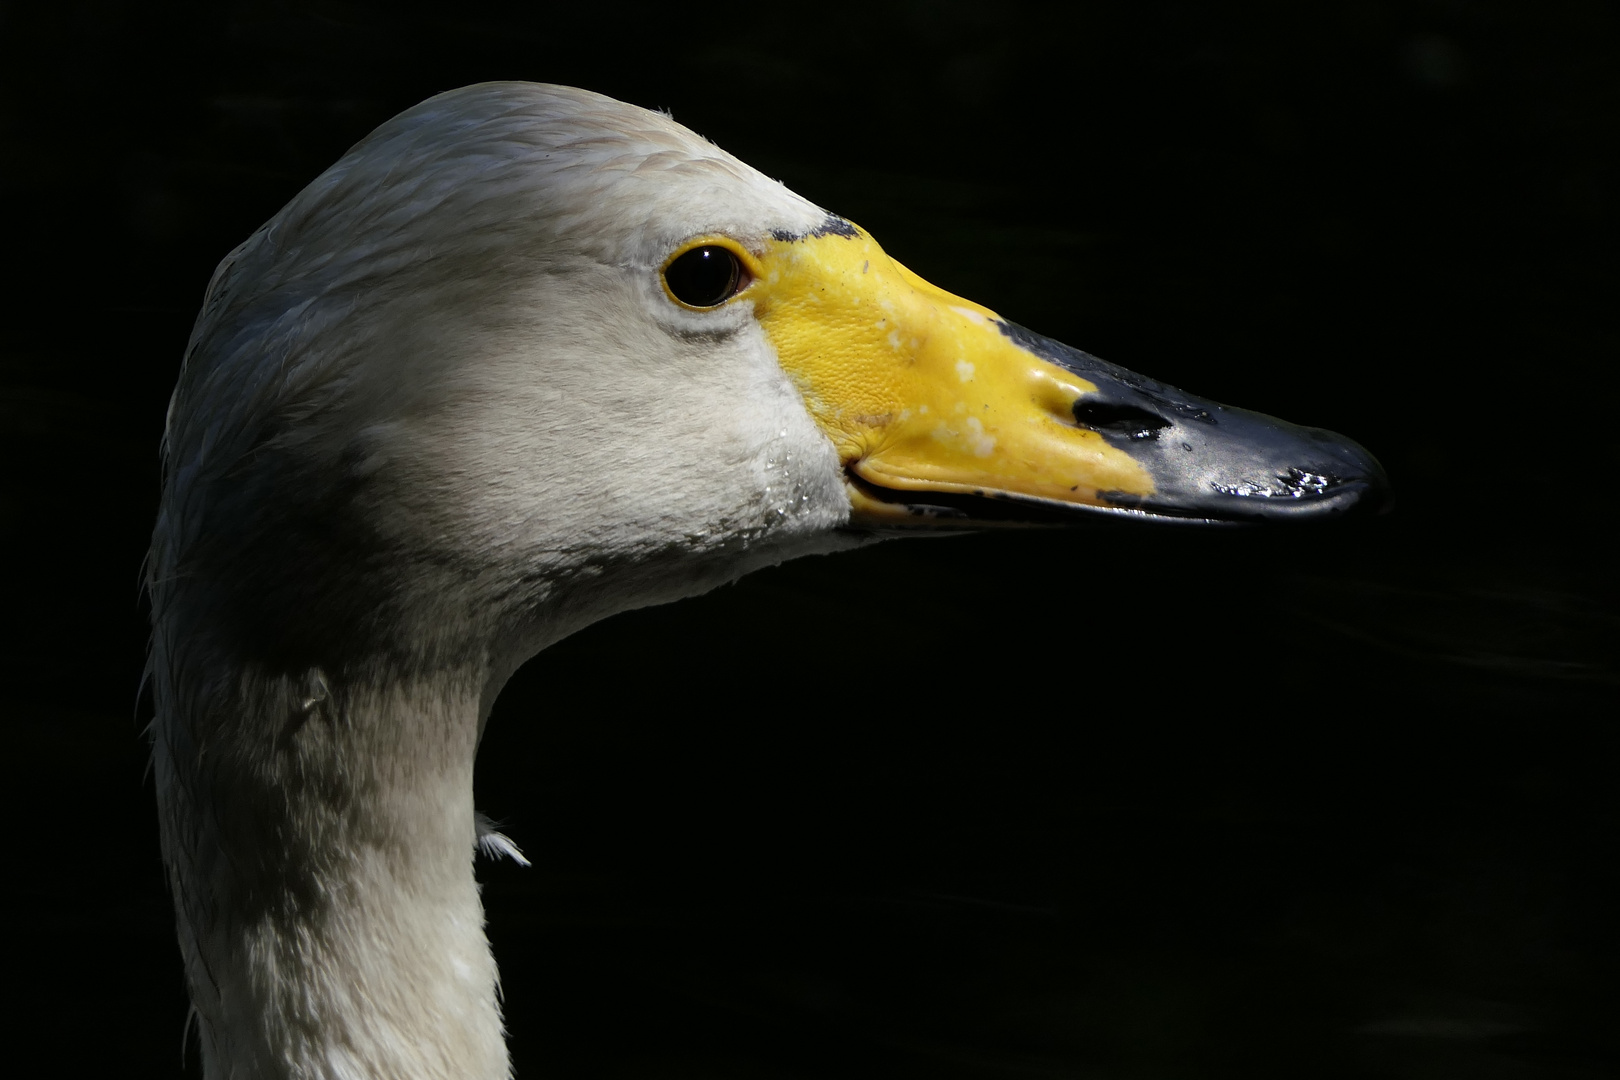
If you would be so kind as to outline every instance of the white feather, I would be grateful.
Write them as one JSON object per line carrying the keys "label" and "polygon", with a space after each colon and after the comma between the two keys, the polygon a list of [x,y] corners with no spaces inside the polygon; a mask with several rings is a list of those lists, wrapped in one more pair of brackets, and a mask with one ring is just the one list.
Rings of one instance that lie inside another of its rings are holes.
{"label": "white feather", "polygon": [[680,310],[659,293],[655,270],[682,239],[722,232],[756,245],[773,230],[807,231],[826,214],[663,116],[574,89],[507,83],[471,87],[426,101],[370,134],[221,263],[205,298],[168,416],[164,491],[151,554],[154,774],[181,938],[208,1077],[500,1078],[510,1071],[472,864],[474,848],[524,861],[514,844],[478,821],[472,806],[472,764],[482,722],[507,675],[539,648],[609,613],[698,593],[762,565],[854,543],[835,530],[850,513],[837,461],[744,302],[706,313]]}

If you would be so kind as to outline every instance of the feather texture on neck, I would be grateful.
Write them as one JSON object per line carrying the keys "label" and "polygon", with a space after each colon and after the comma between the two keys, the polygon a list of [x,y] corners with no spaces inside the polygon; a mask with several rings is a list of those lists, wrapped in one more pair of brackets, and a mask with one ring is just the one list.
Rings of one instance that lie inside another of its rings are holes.
{"label": "feather texture on neck", "polygon": [[190,972],[207,1074],[237,1077],[502,1077],[508,1070],[495,993],[496,971],[484,935],[472,863],[475,835],[471,780],[483,673],[473,670],[393,674],[380,668],[276,674],[250,666],[167,687],[175,721],[159,726],[153,747],[157,782],[168,797],[162,836],[180,908],[182,949]]}

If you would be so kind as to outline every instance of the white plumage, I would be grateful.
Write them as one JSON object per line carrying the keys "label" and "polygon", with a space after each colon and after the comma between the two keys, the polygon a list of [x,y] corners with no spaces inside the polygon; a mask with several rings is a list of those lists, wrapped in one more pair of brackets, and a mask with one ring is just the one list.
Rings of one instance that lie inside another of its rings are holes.
{"label": "white plumage", "polygon": [[[209,1078],[489,1079],[510,1071],[472,862],[476,847],[516,852],[474,814],[472,768],[483,721],[509,673],[548,643],[615,612],[699,593],[765,564],[863,543],[850,521],[887,527],[975,514],[1051,516],[1077,508],[1141,516],[1288,517],[1339,512],[1384,496],[1378,464],[1348,440],[1208,403],[1050,341],[930,285],[891,261],[870,238],[660,115],[575,89],[488,83],[432,98],[371,133],[220,264],[204,301],[168,415],[164,490],[150,556],[154,772],[179,934]],[[736,267],[741,290],[714,301],[679,296],[669,267],[700,247]]]}
{"label": "white plumage", "polygon": [[550,641],[618,610],[693,594],[783,557],[855,543],[831,533],[850,513],[835,457],[743,306],[701,314],[669,304],[655,287],[659,260],[692,233],[805,231],[827,214],[661,115],[569,88],[494,83],[443,95],[397,117],[360,143],[223,261],[210,286],[169,412],[164,496],[152,546],[154,754],[163,835],[209,1077],[501,1077],[508,1070],[473,872],[472,760],[482,720],[509,671]]}

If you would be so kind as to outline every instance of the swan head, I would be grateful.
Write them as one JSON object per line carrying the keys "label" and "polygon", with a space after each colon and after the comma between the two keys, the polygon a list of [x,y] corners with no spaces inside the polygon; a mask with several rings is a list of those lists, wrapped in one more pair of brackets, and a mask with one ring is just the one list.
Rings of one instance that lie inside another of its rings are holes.
{"label": "swan head", "polygon": [[381,649],[423,664],[501,639],[522,656],[606,613],[696,593],[761,565],[899,530],[1067,520],[1096,513],[1212,522],[1329,516],[1382,504],[1387,487],[1375,460],[1350,440],[1204,401],[1045,338],[914,276],[862,229],[812,204],[662,115],[572,88],[508,83],[475,86],[435,97],[391,120],[353,148],[222,263],[212,282],[170,410],[166,491],[154,549],[155,598],[186,592],[235,646],[299,665],[319,655]]}
{"label": "swan head", "polygon": [[508,1076],[490,959],[473,874],[472,760],[493,696],[515,664],[552,641],[614,611],[698,593],[759,566],[900,531],[1065,521],[1096,514],[1202,521],[1327,517],[1381,505],[1387,489],[1375,460],[1348,439],[1208,403],[1040,336],[916,277],[857,226],[806,201],[663,116],[574,89],[493,83],[436,96],[367,136],[221,263],[205,297],[168,415],[164,488],[150,562],[154,762],[163,840],[209,1075]]}

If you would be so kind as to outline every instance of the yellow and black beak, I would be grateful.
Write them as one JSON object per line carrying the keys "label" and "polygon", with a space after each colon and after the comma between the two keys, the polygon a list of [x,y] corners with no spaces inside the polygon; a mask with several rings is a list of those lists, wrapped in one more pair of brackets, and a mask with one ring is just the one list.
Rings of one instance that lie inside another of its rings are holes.
{"label": "yellow and black beak", "polygon": [[811,234],[774,236],[762,253],[747,255],[754,280],[744,293],[817,422],[831,438],[846,469],[855,525],[874,527],[1002,521],[1051,521],[1087,511],[1209,522],[1310,518],[1381,509],[1389,502],[1389,482],[1369,452],[1342,436],[1206,401],[1031,332],[972,302],[938,289],[889,258],[866,232],[834,217]]}

